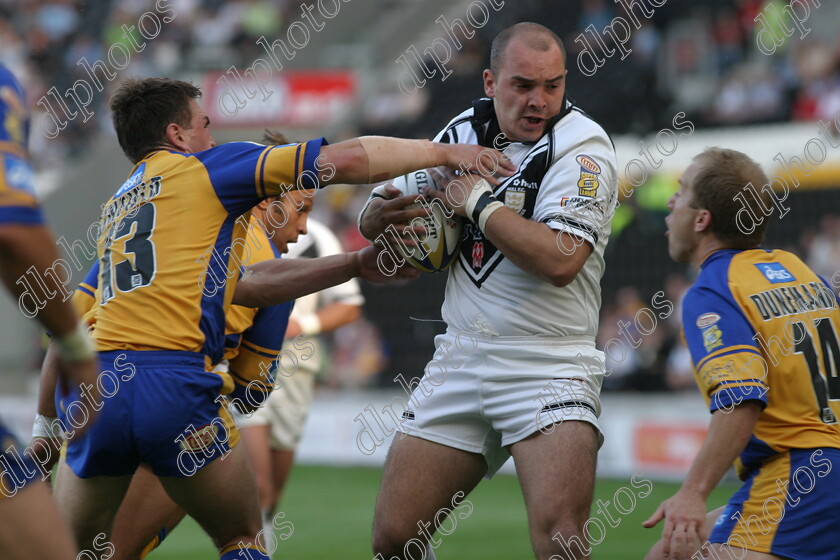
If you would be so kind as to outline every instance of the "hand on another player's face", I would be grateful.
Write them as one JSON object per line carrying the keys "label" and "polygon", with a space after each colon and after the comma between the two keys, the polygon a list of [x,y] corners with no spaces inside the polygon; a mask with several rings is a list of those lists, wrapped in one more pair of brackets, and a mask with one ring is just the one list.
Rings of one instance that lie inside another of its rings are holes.
{"label": "hand on another player's face", "polygon": [[[669,499],[661,503],[655,513],[643,523],[644,527],[651,528],[665,518],[662,540],[664,559],[671,560],[691,560],[706,542],[707,538],[705,529],[706,509],[705,499],[701,495],[686,489],[682,489]],[[708,548],[703,548],[701,552],[704,557],[709,555]]]}
{"label": "hand on another player's face", "polygon": [[397,242],[409,247],[417,246],[417,239],[423,239],[427,234],[424,218],[428,215],[428,209],[421,206],[413,208],[408,207],[418,202],[422,197],[411,195],[402,195],[400,190],[389,184],[384,187],[386,199],[375,198],[371,201],[362,217],[360,228],[363,235],[368,239],[375,240],[382,234],[389,243]]}
{"label": "hand on another player's face", "polygon": [[362,249],[355,254],[353,258],[357,258],[360,269],[360,277],[373,282],[385,282],[404,279],[411,279],[419,277],[420,271],[403,262],[403,265],[394,268],[394,253],[389,249],[385,247],[375,246],[369,246]]}
{"label": "hand on another player's face", "polygon": [[80,402],[87,414],[87,419],[84,424],[68,431],[67,436],[68,441],[77,437],[85,432],[95,419],[103,405],[101,396],[98,389],[97,380],[99,373],[98,360],[95,358],[74,363],[70,363],[59,358],[57,362],[59,374],[59,390],[65,390],[70,387],[78,387],[76,394],[80,395]]}
{"label": "hand on another player's face", "polygon": [[447,146],[449,150],[446,167],[464,173],[475,173],[484,178],[493,185],[499,185],[501,181],[500,177],[504,178],[513,175],[517,168],[506,156],[496,149],[480,146],[465,144],[452,144]]}

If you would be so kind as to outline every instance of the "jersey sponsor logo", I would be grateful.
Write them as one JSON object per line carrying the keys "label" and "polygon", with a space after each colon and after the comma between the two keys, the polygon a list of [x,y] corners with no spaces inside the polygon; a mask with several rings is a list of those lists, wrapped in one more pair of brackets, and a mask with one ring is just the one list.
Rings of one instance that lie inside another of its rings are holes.
{"label": "jersey sponsor logo", "polygon": [[121,195],[127,191],[135,187],[142,182],[142,178],[144,174],[146,166],[146,162],[142,162],[138,167],[131,175],[123,184],[118,190],[115,196],[116,197]]}
{"label": "jersey sponsor logo", "polygon": [[577,155],[576,160],[583,169],[597,175],[601,173],[601,169],[599,165],[589,156],[585,155]]}
{"label": "jersey sponsor logo", "polygon": [[795,277],[780,263],[765,263],[761,264],[754,264],[770,283],[785,283],[795,281]]}
{"label": "jersey sponsor logo", "polygon": [[195,429],[195,431],[188,431],[184,438],[179,441],[179,445],[184,451],[194,453],[204,452],[212,446],[216,440],[218,433],[218,426],[214,423],[210,423]]}
{"label": "jersey sponsor logo", "polygon": [[6,182],[10,187],[28,194],[35,197],[34,174],[30,164],[25,160],[19,157],[9,154],[3,154],[3,167],[5,170],[5,176]]}
{"label": "jersey sponsor logo", "polygon": [[599,184],[599,175],[601,172],[601,168],[591,157],[584,155],[577,155],[576,160],[581,167],[580,177],[577,183],[579,196],[588,197],[595,197]]}
{"label": "jersey sponsor logo", "polygon": [[539,189],[539,183],[535,181],[529,181],[525,179],[520,177],[512,181],[511,184],[512,187],[516,187],[532,189]]}
{"label": "jersey sponsor logo", "polygon": [[710,327],[714,325],[721,319],[720,315],[713,313],[704,313],[698,317],[696,323],[697,327],[701,329],[705,329]]}
{"label": "jersey sponsor logo", "polygon": [[573,196],[569,197],[567,196],[561,198],[560,203],[561,208],[569,207],[577,210],[596,211],[602,215],[605,213],[605,209],[599,200],[588,197]]}
{"label": "jersey sponsor logo", "polygon": [[524,208],[526,195],[524,190],[513,190],[512,188],[508,188],[505,193],[505,205],[509,208],[518,213],[521,213]]}
{"label": "jersey sponsor logo", "polygon": [[703,342],[707,353],[714,349],[723,345],[722,336],[722,332],[719,327],[714,325],[702,331]]}

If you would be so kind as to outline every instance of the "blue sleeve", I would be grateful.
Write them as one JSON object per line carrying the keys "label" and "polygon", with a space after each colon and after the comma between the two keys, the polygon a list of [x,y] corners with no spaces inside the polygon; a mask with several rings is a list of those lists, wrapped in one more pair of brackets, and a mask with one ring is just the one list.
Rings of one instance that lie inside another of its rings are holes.
{"label": "blue sleeve", "polygon": [[92,297],[98,286],[98,280],[100,267],[99,260],[96,260],[77,289],[86,293]]}
{"label": "blue sleeve", "polygon": [[696,380],[701,391],[709,400],[710,411],[729,409],[745,400],[758,400],[766,404],[767,400],[766,370],[754,366],[765,362],[753,338],[755,332],[741,309],[733,299],[708,287],[694,287],[687,293],[683,303],[683,327],[685,339],[689,348],[694,366]]}
{"label": "blue sleeve", "polygon": [[319,188],[316,162],[322,145],[326,143],[324,139],[315,139],[305,143],[283,146],[268,146],[247,142],[233,142],[214,147],[194,155],[205,167],[216,194],[227,211],[233,215],[239,215],[251,208],[264,198],[276,195],[295,187],[310,189]]}
{"label": "blue sleeve", "polygon": [[260,309],[255,316],[252,325],[241,337],[238,354],[230,360],[229,371],[234,381],[234,388],[230,395],[234,400],[239,399],[243,402],[262,403],[274,387],[277,369],[289,318],[294,302],[284,303]]}

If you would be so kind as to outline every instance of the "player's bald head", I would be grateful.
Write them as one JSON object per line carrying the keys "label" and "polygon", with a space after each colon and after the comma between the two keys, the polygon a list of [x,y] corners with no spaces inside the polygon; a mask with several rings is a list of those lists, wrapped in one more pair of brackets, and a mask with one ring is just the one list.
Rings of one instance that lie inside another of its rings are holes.
{"label": "player's bald head", "polygon": [[554,32],[542,25],[531,22],[522,22],[507,28],[497,35],[491,46],[490,69],[496,75],[502,65],[507,47],[514,39],[521,42],[530,49],[543,52],[550,50],[554,44],[559,48],[565,65],[566,53],[562,41]]}

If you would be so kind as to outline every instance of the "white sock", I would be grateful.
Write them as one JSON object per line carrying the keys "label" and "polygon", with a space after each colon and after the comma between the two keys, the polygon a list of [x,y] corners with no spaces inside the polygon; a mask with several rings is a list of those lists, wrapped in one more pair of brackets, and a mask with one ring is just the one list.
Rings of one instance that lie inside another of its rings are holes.
{"label": "white sock", "polygon": [[272,517],[270,512],[264,512],[262,516],[262,531],[263,537],[262,541],[267,550],[275,550],[277,546],[273,523],[272,522]]}

